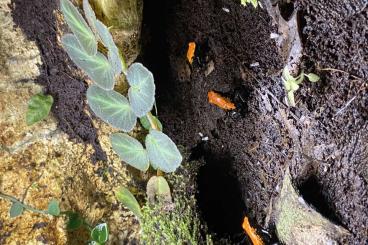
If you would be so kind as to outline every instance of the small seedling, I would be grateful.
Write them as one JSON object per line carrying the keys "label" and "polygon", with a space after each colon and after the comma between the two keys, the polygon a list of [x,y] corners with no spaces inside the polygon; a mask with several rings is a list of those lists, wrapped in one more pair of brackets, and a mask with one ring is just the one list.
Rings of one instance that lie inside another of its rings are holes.
{"label": "small seedling", "polygon": [[28,109],[26,115],[26,122],[28,126],[30,126],[46,118],[48,115],[51,109],[51,107],[53,103],[53,97],[50,95],[45,95],[41,93],[40,93],[31,97],[31,98],[28,103]]}
{"label": "small seedling", "polygon": [[285,89],[287,93],[287,97],[289,105],[293,107],[296,105],[295,102],[294,92],[295,92],[299,89],[300,85],[304,80],[306,76],[310,82],[316,82],[320,79],[318,75],[312,73],[306,74],[305,75],[303,70],[298,76],[294,77],[290,74],[288,67],[286,66],[283,71],[282,76],[282,80],[284,84]]}
{"label": "small seedling", "polygon": [[248,4],[252,4],[254,8],[256,8],[261,4],[257,1],[259,0],[241,0],[241,4],[245,6]]}
{"label": "small seedling", "polygon": [[89,230],[90,234],[91,244],[102,245],[106,243],[108,239],[108,231],[107,224],[105,223],[98,224],[96,227],[92,228],[78,213],[70,211],[60,211],[59,203],[55,198],[50,201],[46,210],[37,209],[29,205],[28,205],[14,197],[0,192],[0,198],[10,201],[12,204],[10,208],[9,213],[10,218],[14,218],[23,214],[24,211],[28,211],[44,215],[51,215],[57,217],[62,215],[66,216],[68,220],[66,224],[66,229],[71,231],[83,227]]}

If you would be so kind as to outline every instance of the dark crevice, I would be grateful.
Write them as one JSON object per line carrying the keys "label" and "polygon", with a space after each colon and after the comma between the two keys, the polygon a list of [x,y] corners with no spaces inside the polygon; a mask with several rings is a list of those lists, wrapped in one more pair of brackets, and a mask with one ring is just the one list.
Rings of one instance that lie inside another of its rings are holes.
{"label": "dark crevice", "polygon": [[306,202],[312,206],[322,215],[330,220],[336,224],[340,224],[341,226],[341,223],[337,216],[335,211],[331,206],[328,201],[323,192],[322,186],[320,184],[316,176],[312,175],[307,179],[299,185],[299,189],[300,193]]}
{"label": "dark crevice", "polygon": [[197,196],[198,204],[203,219],[207,224],[210,231],[216,234],[217,239],[230,239],[233,243],[241,242],[245,237],[241,227],[242,222],[246,209],[241,198],[241,193],[239,184],[232,169],[233,161],[229,154],[218,154],[205,150],[203,145],[198,145],[193,151],[192,158],[202,157],[206,164],[200,168],[198,176],[198,192]]}
{"label": "dark crevice", "polygon": [[58,1],[32,0],[12,0],[11,7],[14,21],[18,27],[22,29],[28,39],[36,43],[40,51],[43,65],[40,69],[40,74],[34,81],[44,87],[44,92],[53,96],[54,100],[52,112],[58,121],[58,128],[70,136],[69,137],[77,142],[82,143],[91,144],[94,148],[95,152],[91,161],[102,160],[106,160],[106,154],[102,149],[99,142],[96,130],[92,123],[92,119],[83,111],[86,107],[85,99],[86,91],[88,86],[83,77],[79,77],[75,75],[77,71],[76,67],[58,43],[57,38],[57,25],[55,15],[55,10],[59,9]]}

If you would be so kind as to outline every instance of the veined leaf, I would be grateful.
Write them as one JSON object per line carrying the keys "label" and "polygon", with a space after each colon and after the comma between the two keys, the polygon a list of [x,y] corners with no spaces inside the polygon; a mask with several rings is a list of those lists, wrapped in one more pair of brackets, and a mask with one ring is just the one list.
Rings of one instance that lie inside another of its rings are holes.
{"label": "veined leaf", "polygon": [[119,155],[120,159],[132,166],[142,171],[146,171],[149,167],[149,163],[148,159],[147,152],[139,141],[132,137],[126,134],[119,133],[115,133],[110,136],[111,144],[112,142],[112,147],[117,154]]}
{"label": "veined leaf", "polygon": [[97,41],[94,34],[85,21],[80,13],[79,13],[77,8],[68,0],[60,0],[61,10],[68,25],[72,31],[75,35],[81,46],[88,55],[95,55],[97,52]]}
{"label": "veined leaf", "polygon": [[104,121],[119,129],[123,131],[128,132],[132,130],[136,124],[137,118],[133,112],[129,103],[126,97],[117,92],[113,90],[108,91],[100,88],[94,85],[93,85],[88,88],[87,93],[87,100],[90,107],[93,112]]}
{"label": "veined leaf", "polygon": [[24,208],[21,204],[17,202],[13,202],[12,204],[9,212],[10,218],[13,218],[18,216],[22,214],[24,210]]}
{"label": "veined leaf", "polygon": [[107,242],[109,235],[108,227],[106,223],[102,223],[100,224],[99,224],[91,230],[91,235],[90,235],[93,241],[97,242],[97,244],[104,244]]}
{"label": "veined leaf", "polygon": [[168,203],[172,201],[171,193],[169,185],[166,180],[163,176],[152,176],[148,181],[146,190],[149,202],[154,203],[158,198],[158,201],[162,201]]}
{"label": "veined leaf", "polygon": [[115,76],[116,75],[120,75],[123,70],[123,65],[119,54],[119,50],[111,51],[110,49],[108,52],[108,59],[114,71]]}
{"label": "veined leaf", "polygon": [[115,193],[115,195],[118,201],[119,201],[131,211],[139,218],[142,216],[141,209],[139,205],[139,204],[134,196],[128,189],[124,187],[120,187]]}
{"label": "veined leaf", "polygon": [[[141,125],[146,129],[149,130],[152,128],[148,118],[147,116],[143,116],[145,117],[141,117],[140,120]],[[158,127],[158,128],[161,132],[163,128],[161,123],[157,117],[156,116],[152,116],[153,119],[155,123]]]}
{"label": "veined leaf", "polygon": [[146,137],[145,142],[148,154],[148,157],[152,165],[155,169],[159,169],[167,173],[175,171],[177,167],[182,163],[182,157],[174,142],[166,135],[159,131],[151,129],[149,134]]}
{"label": "veined leaf", "polygon": [[39,94],[32,96],[28,103],[28,109],[26,115],[26,122],[28,126],[33,125],[33,124],[42,120],[47,117],[51,109],[51,107],[53,103],[53,97],[50,95],[44,95],[40,92]]}
{"label": "veined leaf", "polygon": [[62,43],[64,48],[74,63],[82,69],[97,85],[103,89],[108,90],[113,89],[115,81],[114,80],[114,72],[112,67],[110,63],[103,54],[99,53],[93,56],[88,55],[80,46],[75,36],[71,34],[67,34],[62,37]]}
{"label": "veined leaf", "polygon": [[138,117],[142,117],[148,113],[152,109],[154,102],[155,92],[155,88],[154,79],[152,73],[140,63],[133,63],[129,68],[126,75],[128,82],[130,86],[128,93],[129,100],[131,104],[132,108],[134,112]]}
{"label": "veined leaf", "polygon": [[95,24],[96,24],[96,29],[100,38],[101,38],[102,42],[107,49],[108,47],[108,55],[109,61],[111,64],[113,68],[116,75],[119,75],[122,71],[122,63],[120,59],[119,52],[119,51],[115,43],[111,34],[108,29],[101,21],[97,20]]}
{"label": "veined leaf", "polygon": [[89,5],[89,0],[83,0],[83,8],[85,17],[88,23],[92,30],[92,31],[96,33],[96,27],[95,22],[96,24],[97,19],[95,15],[95,13],[92,8],[90,4]]}

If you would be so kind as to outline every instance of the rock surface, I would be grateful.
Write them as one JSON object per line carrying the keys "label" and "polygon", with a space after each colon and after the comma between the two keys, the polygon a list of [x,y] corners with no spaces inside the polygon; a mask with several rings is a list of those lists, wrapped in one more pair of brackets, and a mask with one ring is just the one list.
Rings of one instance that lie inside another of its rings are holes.
{"label": "rock surface", "polygon": [[[42,87],[33,82],[39,74],[42,63],[39,49],[34,42],[28,40],[19,28],[15,26],[11,15],[10,0],[0,2],[0,179],[0,192],[13,196],[38,209],[46,209],[49,201],[54,197],[60,201],[62,210],[71,210],[80,212],[90,223],[107,222],[110,230],[110,242],[114,243],[137,239],[138,223],[132,214],[118,204],[113,195],[113,190],[119,186],[126,185],[131,179],[125,167],[113,152],[108,137],[113,130],[105,124],[99,121],[93,121],[98,133],[98,138],[102,148],[106,152],[107,161],[98,161],[94,165],[91,161],[94,150],[92,146],[71,141],[67,135],[57,129],[57,120],[51,115],[46,119],[32,126],[27,126],[25,120],[27,102],[31,96],[41,91]],[[64,228],[65,220],[62,216],[57,218],[45,215],[41,215],[25,211],[21,216],[14,218],[9,217],[10,202],[0,199],[0,244],[37,244],[41,243],[56,244],[81,244],[87,242],[86,232],[68,233]]]}

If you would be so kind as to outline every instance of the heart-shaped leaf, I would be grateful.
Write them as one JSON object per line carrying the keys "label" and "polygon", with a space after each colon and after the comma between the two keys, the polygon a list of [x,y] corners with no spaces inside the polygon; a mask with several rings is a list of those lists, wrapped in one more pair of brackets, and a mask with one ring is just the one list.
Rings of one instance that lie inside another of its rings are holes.
{"label": "heart-shaped leaf", "polygon": [[170,188],[165,178],[161,176],[154,176],[152,177],[151,177],[147,184],[146,192],[147,192],[148,199],[150,203],[154,203],[158,198],[158,201],[162,201],[168,203],[170,203],[172,200]]}
{"label": "heart-shaped leaf", "polygon": [[60,215],[60,210],[59,203],[56,199],[52,199],[49,203],[48,206],[47,213],[51,215],[56,216]]}
{"label": "heart-shaped leaf", "polygon": [[308,73],[310,74],[305,74],[305,76],[307,76],[310,82],[318,82],[320,79],[321,78],[317,75],[313,73]]}
{"label": "heart-shaped leaf", "polygon": [[142,171],[146,171],[149,167],[149,163],[148,159],[147,152],[139,141],[132,137],[126,134],[119,133],[115,133],[110,136],[111,143],[114,150],[119,156],[121,160],[134,167]]}
{"label": "heart-shaped leaf", "polygon": [[81,48],[76,37],[71,34],[67,34],[62,37],[62,43],[64,48],[73,62],[83,70],[97,85],[103,89],[108,90],[113,89],[115,81],[114,80],[114,72],[112,67],[110,63],[103,54],[99,53],[93,56],[89,55]]}
{"label": "heart-shaped leaf", "polygon": [[159,131],[151,129],[149,134],[146,137],[145,142],[148,154],[148,157],[152,165],[155,169],[159,169],[167,173],[175,171],[182,161],[182,157],[174,142],[166,135]]}
{"label": "heart-shaped leaf", "polygon": [[13,218],[18,216],[22,214],[24,210],[24,209],[23,205],[17,202],[13,202],[12,204],[9,212],[10,218]]}
{"label": "heart-shaped leaf", "polygon": [[[140,120],[141,125],[146,129],[149,130],[152,128],[151,124],[147,116],[143,116],[145,117],[141,117]],[[162,131],[163,128],[161,123],[157,117],[156,116],[152,116],[152,117],[154,121],[154,122],[160,131]]]}
{"label": "heart-shaped leaf", "polygon": [[26,115],[26,122],[28,126],[33,125],[33,124],[42,120],[47,117],[51,109],[51,107],[53,103],[53,97],[50,95],[44,95],[40,92],[39,94],[32,96],[28,103],[28,109]]}
{"label": "heart-shaped leaf", "polygon": [[128,82],[130,86],[128,93],[129,100],[131,104],[132,108],[134,112],[138,117],[142,117],[148,113],[152,109],[154,102],[155,92],[155,88],[154,79],[152,73],[140,63],[133,63],[129,68],[126,75]]}
{"label": "heart-shaped leaf", "polygon": [[92,229],[91,234],[91,239],[99,244],[104,244],[107,242],[109,235],[108,227],[106,223],[103,223],[99,224],[95,227]]}
{"label": "heart-shaped leaf", "polygon": [[128,132],[132,130],[136,124],[137,118],[133,112],[129,103],[126,97],[115,91],[111,90],[108,91],[100,88],[94,85],[93,85],[88,88],[87,93],[87,97],[88,103],[92,111],[99,117],[104,121],[121,130]]}
{"label": "heart-shaped leaf", "polygon": [[75,212],[68,211],[66,214],[66,215],[68,219],[66,226],[66,228],[68,231],[72,231],[77,229],[81,227],[83,223],[83,219],[80,215],[79,213]]}
{"label": "heart-shaped leaf", "polygon": [[115,195],[118,201],[119,201],[131,211],[139,218],[142,216],[141,209],[139,205],[139,204],[134,196],[128,189],[124,187],[120,187],[115,193]]}
{"label": "heart-shaped leaf", "polygon": [[61,10],[68,25],[76,37],[84,51],[89,55],[95,55],[97,52],[97,41],[94,34],[85,21],[80,13],[79,13],[77,8],[68,0],[61,0],[60,2]]}

